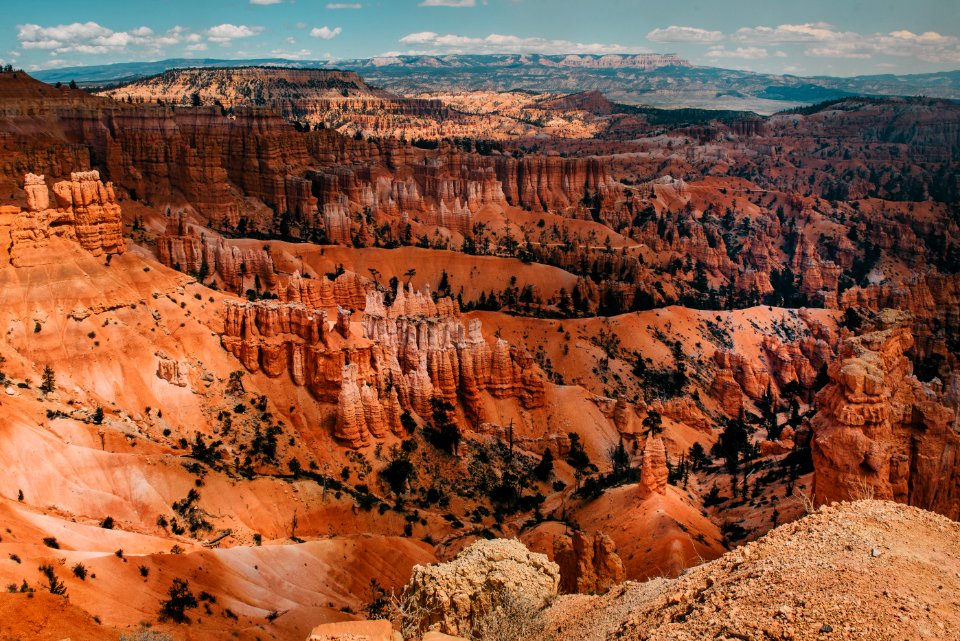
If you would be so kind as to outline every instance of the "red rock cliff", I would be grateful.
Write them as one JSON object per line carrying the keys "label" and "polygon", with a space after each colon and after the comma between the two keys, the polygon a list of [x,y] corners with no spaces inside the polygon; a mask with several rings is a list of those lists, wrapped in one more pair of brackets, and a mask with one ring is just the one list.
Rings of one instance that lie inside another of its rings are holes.
{"label": "red rock cliff", "polygon": [[957,428],[956,398],[947,406],[939,384],[923,384],[912,375],[912,365],[906,354],[913,344],[909,315],[887,309],[879,315],[879,329],[843,341],[838,358],[829,367],[830,382],[816,397],[818,411],[812,422],[813,432],[812,448],[815,472],[815,499],[821,503],[864,497],[894,500],[938,512],[955,519],[960,518],[960,433]]}

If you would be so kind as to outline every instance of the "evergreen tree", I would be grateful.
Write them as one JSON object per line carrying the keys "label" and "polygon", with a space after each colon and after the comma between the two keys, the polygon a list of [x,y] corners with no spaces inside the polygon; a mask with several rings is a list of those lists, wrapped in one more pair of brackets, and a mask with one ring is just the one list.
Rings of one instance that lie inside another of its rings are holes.
{"label": "evergreen tree", "polygon": [[567,434],[570,441],[570,449],[567,455],[566,461],[574,470],[577,489],[579,489],[583,477],[588,473],[597,469],[592,463],[580,440],[580,435],[574,432]]}
{"label": "evergreen tree", "polygon": [[550,448],[547,448],[544,452],[539,463],[534,468],[533,473],[536,478],[541,481],[545,481],[549,479],[553,472],[553,461],[554,457]]}
{"label": "evergreen tree", "polygon": [[698,470],[702,468],[707,462],[707,457],[704,449],[700,442],[695,442],[690,448],[688,455],[693,469]]}
{"label": "evergreen tree", "polygon": [[610,457],[612,465],[612,476],[615,481],[623,480],[626,477],[630,467],[630,459],[625,447],[622,436],[621,436],[617,445],[610,452]]}
{"label": "evergreen tree", "polygon": [[42,375],[42,380],[40,390],[44,393],[50,393],[54,391],[56,387],[56,382],[54,370],[48,364],[44,368]]}
{"label": "evergreen tree", "polygon": [[408,485],[409,481],[416,477],[416,471],[413,465],[409,459],[409,455],[396,445],[391,448],[387,465],[381,470],[380,475],[389,486],[399,502]]}
{"label": "evergreen tree", "polygon": [[168,590],[168,599],[161,601],[159,617],[161,621],[172,621],[176,623],[189,623],[190,620],[186,613],[188,610],[197,608],[199,604],[196,598],[189,589],[188,581],[178,578],[174,578],[171,586]]}
{"label": "evergreen tree", "polygon": [[662,417],[658,411],[651,409],[643,420],[642,425],[646,430],[648,436],[655,436],[663,432],[662,421]]}

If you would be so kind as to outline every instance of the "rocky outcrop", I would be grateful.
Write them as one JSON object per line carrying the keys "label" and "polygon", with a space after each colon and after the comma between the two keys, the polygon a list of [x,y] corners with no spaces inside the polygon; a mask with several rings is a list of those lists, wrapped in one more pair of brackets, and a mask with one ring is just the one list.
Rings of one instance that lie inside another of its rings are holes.
{"label": "rocky outcrop", "polygon": [[225,302],[224,329],[220,343],[244,364],[248,370],[254,372],[261,370],[269,376],[276,377],[288,372],[294,382],[301,385],[306,384],[317,375],[318,364],[313,356],[326,349],[328,333],[326,314],[323,310],[314,310],[297,303],[281,303],[260,301],[256,303],[230,300]]}
{"label": "rocky outcrop", "polygon": [[651,436],[647,440],[643,451],[641,473],[639,484],[641,495],[645,497],[654,494],[665,494],[668,478],[668,472],[665,447],[662,439],[658,436]]}
{"label": "rocky outcrop", "polygon": [[403,625],[404,629],[423,631],[432,629],[443,633],[470,637],[475,622],[486,613],[492,612],[510,599],[518,600],[540,609],[557,594],[560,578],[559,568],[544,555],[530,552],[518,541],[510,539],[479,540],[462,551],[453,561],[427,566],[418,565],[413,568],[412,575],[401,595],[401,607],[407,618]]}
{"label": "rocky outcrop", "polygon": [[187,387],[189,384],[189,365],[185,362],[172,359],[162,352],[157,354],[158,358],[157,377],[179,387]]}
{"label": "rocky outcrop", "polygon": [[385,307],[381,293],[371,291],[362,321],[366,337],[381,344],[390,367],[401,375],[393,380],[398,384],[401,401],[408,402],[418,414],[429,416],[431,397],[439,396],[450,402],[462,401],[467,411],[477,417],[481,416],[480,393],[486,391],[498,398],[517,398],[527,409],[543,406],[544,376],[526,352],[499,338],[491,347],[483,337],[479,320],[473,318],[465,328],[459,317],[459,308],[452,299],[442,299],[435,304],[430,296],[410,289],[399,291],[392,305]]}
{"label": "rocky outcrop", "polygon": [[762,342],[763,347],[769,367],[778,386],[784,386],[792,383],[796,383],[805,388],[812,387],[817,375],[816,370],[802,351],[800,345],[796,343],[785,343],[772,336],[764,336]]}
{"label": "rocky outcrop", "polygon": [[599,532],[592,540],[585,532],[577,531],[571,536],[558,536],[553,541],[553,557],[560,570],[560,592],[568,594],[578,593],[593,594],[605,592],[611,587],[625,580],[625,573],[622,561],[616,552],[616,546],[608,536]]}
{"label": "rocky outcrop", "polygon": [[762,364],[755,363],[741,354],[729,351],[717,350],[714,354],[714,361],[721,370],[729,370],[743,392],[747,396],[752,399],[758,399],[771,387],[771,379],[769,373],[761,368]]}
{"label": "rocky outcrop", "polygon": [[816,501],[823,503],[846,499],[874,497],[906,503],[941,513],[960,520],[960,438],[955,401],[947,407],[939,382],[924,385],[912,375],[912,365],[906,354],[913,344],[909,314],[887,310],[877,316],[875,330],[843,340],[838,358],[829,366],[830,383],[816,397],[817,413],[812,422]]}
{"label": "rocky outcrop", "polygon": [[325,275],[319,278],[306,278],[296,272],[285,280],[281,277],[275,291],[280,301],[287,302],[297,302],[309,307],[329,310],[333,312],[338,308],[355,311],[362,311],[366,303],[367,292],[374,286],[372,282],[353,272],[346,272],[338,276],[332,281]]}
{"label": "rocky outcrop", "polygon": [[819,374],[833,356],[838,340],[836,332],[801,309],[800,315],[802,335],[787,341],[770,334],[762,336],[760,358],[754,359],[732,350],[718,350],[714,352],[713,361],[718,368],[710,385],[709,392],[728,416],[737,416],[747,398],[757,401],[769,392],[775,398],[779,398],[781,387],[790,386],[811,390],[816,386]]}
{"label": "rocky outcrop", "polygon": [[254,289],[258,283],[268,291],[274,289],[278,281],[272,257],[261,248],[242,249],[220,237],[198,233],[195,227],[187,222],[184,215],[170,219],[164,232],[157,237],[157,256],[161,263],[187,273],[204,276],[211,275],[217,276],[228,289],[241,293],[248,289]]}
{"label": "rocky outcrop", "polygon": [[198,273],[206,257],[205,253],[207,246],[205,238],[195,232],[182,214],[169,220],[163,233],[157,236],[156,242],[157,256],[160,262],[167,266],[189,273]]}
{"label": "rocky outcrop", "polygon": [[354,336],[348,310],[337,309],[337,321],[330,323],[327,310],[292,300],[298,294],[301,300],[317,300],[304,280],[291,281],[287,301],[227,301],[221,343],[251,371],[261,371],[272,378],[287,374],[295,385],[304,385],[320,402],[337,403],[335,435],[353,448],[401,431],[400,415],[407,409],[426,419],[431,416],[433,398],[442,398],[479,418],[482,414],[482,394],[487,393],[496,398],[516,398],[524,408],[542,407],[545,382],[543,373],[527,353],[499,339],[491,346],[482,335],[479,320],[471,320],[465,328],[456,302],[446,297],[435,302],[429,294],[401,288],[391,306],[385,304],[382,292],[370,291],[361,321],[363,336]]}
{"label": "rocky outcrop", "polygon": [[729,416],[738,416],[743,408],[744,404],[744,396],[740,385],[737,381],[732,370],[726,367],[719,370],[714,377],[709,391],[711,396],[717,399],[720,404],[721,409]]}
{"label": "rocky outcrop", "polygon": [[[341,387],[337,403],[336,426],[335,436],[355,447],[364,446],[370,443],[371,428],[377,431],[379,436],[384,436],[382,429],[384,425],[383,415],[374,395],[369,392],[362,394],[358,381],[358,367],[354,362],[344,366],[342,370]],[[364,385],[364,389],[369,390],[369,385]]]}
{"label": "rocky outcrop", "polygon": [[26,193],[27,210],[19,212],[9,223],[9,257],[14,266],[21,266],[48,264],[57,260],[56,251],[51,250],[50,241],[56,237],[77,243],[83,249],[96,256],[125,253],[126,249],[123,233],[122,215],[111,183],[101,183],[98,171],[72,172],[70,180],[57,182],[53,188],[54,202],[50,198],[50,193],[43,176],[27,174],[24,179],[24,189]]}
{"label": "rocky outcrop", "polygon": [[955,273],[945,274],[927,272],[915,274],[905,283],[886,282],[865,287],[854,287],[844,292],[841,298],[842,307],[852,307],[875,311],[887,308],[903,309],[910,312],[913,318],[914,345],[912,351],[915,362],[919,359],[943,358],[955,370],[958,364],[952,354],[949,337],[960,334],[960,274]]}

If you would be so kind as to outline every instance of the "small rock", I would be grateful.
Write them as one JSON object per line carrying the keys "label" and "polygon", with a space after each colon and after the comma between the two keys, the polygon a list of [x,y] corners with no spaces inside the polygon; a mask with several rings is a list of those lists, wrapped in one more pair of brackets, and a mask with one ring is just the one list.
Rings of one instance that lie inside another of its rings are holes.
{"label": "small rock", "polygon": [[871,549],[871,556],[874,557],[879,557],[881,553],[879,549],[875,547]]}
{"label": "small rock", "polygon": [[823,634],[833,632],[833,628],[831,625],[827,624],[823,624],[820,629],[819,632]]}

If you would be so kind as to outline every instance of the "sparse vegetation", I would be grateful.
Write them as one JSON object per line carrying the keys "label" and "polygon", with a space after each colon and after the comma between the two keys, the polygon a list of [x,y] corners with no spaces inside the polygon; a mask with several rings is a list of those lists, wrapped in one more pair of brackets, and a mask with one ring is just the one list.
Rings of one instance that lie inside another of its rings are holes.
{"label": "sparse vegetation", "polygon": [[67,596],[67,589],[63,582],[56,576],[53,566],[49,564],[45,564],[38,568],[39,572],[43,575],[46,581],[46,589],[52,594],[63,596]]}
{"label": "sparse vegetation", "polygon": [[43,370],[41,380],[40,390],[45,394],[52,393],[56,388],[56,377],[54,371],[50,365],[46,365]]}
{"label": "sparse vegetation", "polygon": [[178,624],[189,623],[190,619],[188,615],[188,611],[198,607],[198,601],[189,588],[189,582],[180,578],[174,578],[167,592],[168,598],[161,601],[159,615],[160,621],[171,621]]}

